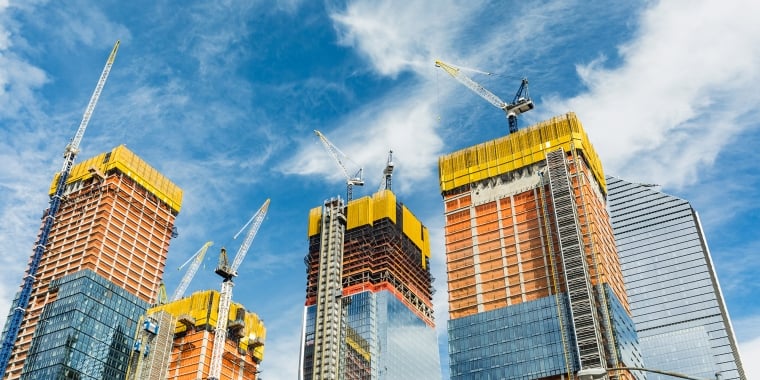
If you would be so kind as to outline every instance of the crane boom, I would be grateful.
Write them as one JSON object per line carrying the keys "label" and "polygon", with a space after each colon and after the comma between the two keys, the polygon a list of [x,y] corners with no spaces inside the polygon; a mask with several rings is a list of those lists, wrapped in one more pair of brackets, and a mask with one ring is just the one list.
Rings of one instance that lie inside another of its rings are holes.
{"label": "crane boom", "polygon": [[227,334],[227,324],[232,295],[232,289],[234,285],[233,278],[237,276],[237,270],[247,253],[265,217],[271,200],[267,199],[247,224],[252,223],[252,224],[231,265],[227,265],[227,259],[225,250],[223,248],[220,257],[220,263],[215,272],[223,278],[221,289],[216,329],[215,330],[214,343],[210,361],[209,373],[208,380],[219,380],[221,375],[222,361],[222,355],[224,350]]}
{"label": "crane boom", "polygon": [[517,132],[517,116],[534,108],[534,104],[528,93],[528,82],[527,78],[522,78],[521,85],[511,103],[507,103],[491,92],[486,89],[476,82],[462,73],[460,69],[436,59],[435,65],[441,68],[461,83],[493,105],[501,109],[506,113],[508,120],[510,133]]}
{"label": "crane boom", "polygon": [[85,111],[82,120],[74,137],[65,149],[63,165],[56,186],[55,191],[50,200],[48,209],[44,218],[44,222],[32,255],[19,295],[13,302],[12,311],[6,326],[6,330],[0,350],[0,375],[5,373],[30,299],[34,281],[43,254],[48,243],[48,239],[65,190],[65,185],[76,157],[79,151],[79,146],[84,135],[85,131],[115,59],[121,41],[117,40],[110,54]]}
{"label": "crane boom", "polygon": [[179,269],[190,263],[190,266],[172,296],[171,301],[176,301],[182,298],[189,284],[192,280],[197,272],[203,260],[208,249],[213,243],[212,241],[208,241],[195,253],[187,261],[181,265]]}
{"label": "crane boom", "polygon": [[491,92],[467,76],[462,73],[460,69],[445,63],[439,60],[435,61],[436,66],[440,67],[450,75],[493,105],[501,109],[505,109],[507,107],[507,103]]}
{"label": "crane boom", "polygon": [[328,152],[333,158],[343,173],[346,179],[347,189],[347,201],[352,200],[352,192],[353,186],[364,186],[362,175],[363,168],[359,168],[357,172],[353,177],[349,175],[349,173],[343,161],[348,160],[348,156],[346,155],[331,142],[327,138],[324,134],[317,130],[313,130],[319,138]]}
{"label": "crane boom", "polygon": [[270,199],[267,199],[254,216],[251,227],[239,249],[230,267],[231,272],[236,276],[238,267],[239,267],[246,255],[266,215],[270,203]]}

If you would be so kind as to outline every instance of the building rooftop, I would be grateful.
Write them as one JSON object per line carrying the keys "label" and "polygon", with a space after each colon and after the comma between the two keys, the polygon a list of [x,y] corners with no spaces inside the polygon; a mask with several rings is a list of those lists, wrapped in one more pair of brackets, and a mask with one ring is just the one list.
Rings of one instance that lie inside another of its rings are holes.
{"label": "building rooftop", "polygon": [[444,192],[479,181],[498,176],[544,160],[547,152],[561,148],[568,152],[573,147],[581,152],[605,195],[606,191],[605,178],[600,160],[580,122],[574,113],[571,112],[539,123],[511,134],[439,157],[439,172],[440,190]]}

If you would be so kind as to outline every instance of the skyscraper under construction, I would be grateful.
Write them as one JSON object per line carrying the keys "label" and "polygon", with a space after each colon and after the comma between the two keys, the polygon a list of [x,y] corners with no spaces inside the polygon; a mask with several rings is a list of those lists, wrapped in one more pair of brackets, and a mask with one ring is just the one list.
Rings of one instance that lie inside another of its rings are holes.
{"label": "skyscraper under construction", "polygon": [[[182,190],[124,146],[120,146],[75,165],[71,170],[62,200],[37,270],[30,299],[6,373],[6,379],[71,378],[123,376],[129,357],[130,338],[139,317],[154,299],[163,273],[170,241],[175,232],[174,221],[181,207]],[[57,175],[49,194],[54,193],[57,182]]]}
{"label": "skyscraper under construction", "polygon": [[[207,290],[196,292],[187,297],[149,309],[146,316],[142,318],[135,341],[132,345],[132,355],[126,380],[161,379],[173,380],[190,379],[205,379],[209,377],[215,340],[215,330],[218,323],[220,295],[218,291]],[[256,314],[245,310],[242,305],[233,302],[230,306],[230,311],[227,325],[228,333],[223,347],[220,379],[255,380],[259,371],[258,367],[263,358],[266,332],[263,323]]]}
{"label": "skyscraper under construction", "polygon": [[383,190],[371,196],[349,201],[346,206],[341,198],[329,199],[323,206],[311,210],[308,223],[309,253],[305,258],[307,279],[300,375],[302,379],[437,379],[441,377],[432,304],[432,279],[429,268],[430,247],[428,231],[407,207],[397,201],[394,192]]}
{"label": "skyscraper under construction", "polygon": [[[610,222],[605,206],[607,189],[601,163],[576,116],[569,113],[499,138],[439,158],[440,186],[444,200],[446,261],[447,265],[450,319],[448,324],[451,379],[560,379],[575,375],[579,370],[642,366]],[[636,379],[640,374],[627,371],[610,371],[611,378]]]}

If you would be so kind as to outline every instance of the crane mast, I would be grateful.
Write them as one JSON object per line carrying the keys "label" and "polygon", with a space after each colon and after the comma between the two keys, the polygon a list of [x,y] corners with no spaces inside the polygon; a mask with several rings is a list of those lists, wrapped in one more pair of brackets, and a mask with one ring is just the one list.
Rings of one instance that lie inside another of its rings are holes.
{"label": "crane mast", "polygon": [[7,323],[7,328],[0,351],[0,375],[5,373],[31,296],[33,285],[42,256],[45,251],[52,228],[65,191],[65,186],[75,159],[79,151],[79,146],[84,135],[85,131],[111,69],[121,42],[117,40],[110,54],[85,111],[82,120],[74,137],[66,147],[64,153],[64,160],[54,193],[51,197],[42,228],[35,246],[20,292],[14,303],[12,313]]}
{"label": "crane mast", "polygon": [[186,262],[181,265],[179,269],[190,263],[190,266],[172,296],[171,301],[176,301],[182,298],[187,288],[197,272],[203,260],[208,249],[213,243],[212,241],[208,241],[194,254]]}
{"label": "crane mast", "polygon": [[331,142],[327,138],[324,134],[317,130],[313,130],[319,138],[328,152],[333,158],[343,173],[346,179],[347,189],[347,202],[352,201],[352,194],[353,186],[363,186],[364,182],[362,176],[363,169],[360,167],[354,176],[350,176],[348,171],[344,163],[345,160],[349,160],[347,156]]}
{"label": "crane mast", "polygon": [[501,109],[505,112],[508,119],[510,133],[514,133],[518,131],[517,120],[517,116],[534,108],[534,104],[528,93],[528,82],[527,78],[523,78],[520,86],[516,94],[511,103],[507,103],[491,92],[473,80],[462,73],[460,69],[444,62],[437,60],[434,65],[441,68],[461,83],[493,105]]}
{"label": "crane mast", "polygon": [[231,265],[228,262],[226,252],[222,247],[219,264],[215,272],[223,278],[221,289],[218,314],[208,378],[210,380],[219,380],[221,375],[222,360],[227,334],[227,324],[232,295],[232,289],[234,285],[233,278],[237,276],[237,270],[245,257],[266,215],[270,201],[268,198],[254,215],[249,223],[253,223],[252,224]]}
{"label": "crane mast", "polygon": [[388,154],[386,165],[383,171],[383,180],[380,185],[378,191],[385,190],[392,190],[392,176],[395,165],[393,162],[392,157],[393,152],[391,149]]}

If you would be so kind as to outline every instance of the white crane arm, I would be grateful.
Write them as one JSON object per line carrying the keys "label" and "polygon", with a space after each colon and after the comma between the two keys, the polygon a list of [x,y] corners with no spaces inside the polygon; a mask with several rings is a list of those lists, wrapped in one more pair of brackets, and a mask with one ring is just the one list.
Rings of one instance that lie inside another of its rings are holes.
{"label": "white crane arm", "polygon": [[494,94],[489,91],[473,80],[462,73],[460,69],[445,63],[439,60],[435,61],[436,66],[440,67],[457,80],[476,93],[493,105],[503,110],[507,108],[507,103]]}
{"label": "white crane arm", "polygon": [[208,249],[213,243],[212,241],[208,241],[184,263],[178,268],[181,269],[190,262],[191,264],[172,296],[171,301],[176,301],[182,298],[189,284],[192,280],[197,272],[201,264]]}
{"label": "white crane arm", "polygon": [[120,40],[117,40],[111,52],[94,91],[84,113],[78,129],[73,139],[67,146],[64,153],[65,160],[61,172],[63,172],[70,168],[73,163],[74,157],[78,154],[80,144],[90,119],[114,62],[120,44]]}
{"label": "white crane arm", "polygon": [[326,136],[317,130],[313,130],[338,165],[342,171],[346,179],[348,184],[358,185],[359,186],[363,185],[362,172],[361,167],[357,172],[357,174],[352,177],[349,173],[343,161],[349,157],[328,140]]}
{"label": "white crane arm", "polygon": [[266,215],[270,203],[270,199],[267,199],[260,208],[254,215],[252,219],[252,225],[238,251],[230,267],[229,272],[235,274],[238,268],[245,257]]}

